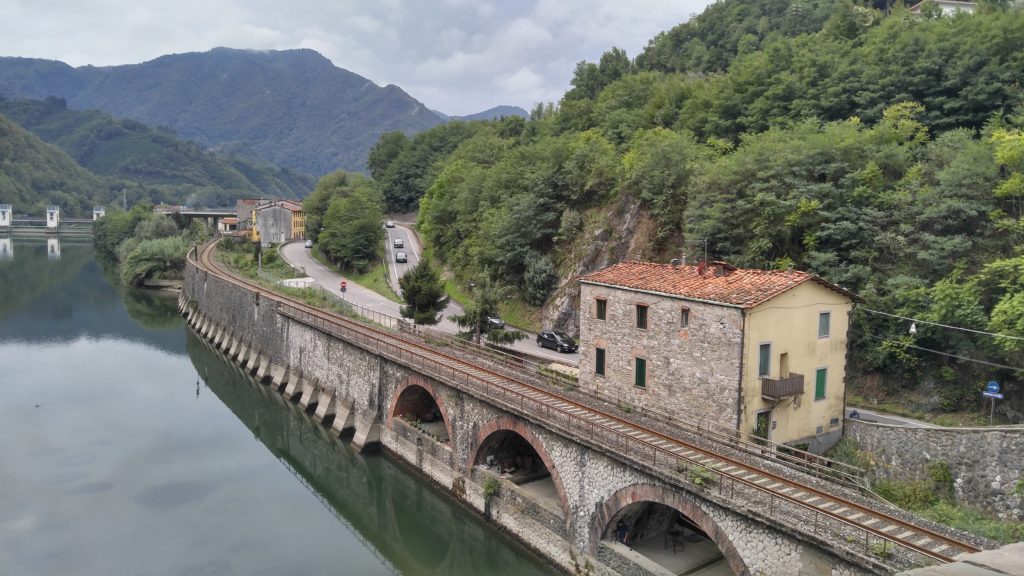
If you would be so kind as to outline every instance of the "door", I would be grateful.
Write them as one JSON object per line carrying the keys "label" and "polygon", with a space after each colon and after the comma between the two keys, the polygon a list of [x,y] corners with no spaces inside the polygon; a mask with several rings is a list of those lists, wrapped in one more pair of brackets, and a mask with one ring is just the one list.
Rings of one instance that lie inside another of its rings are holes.
{"label": "door", "polygon": [[764,411],[756,413],[753,435],[759,438],[768,439],[770,433],[771,411]]}

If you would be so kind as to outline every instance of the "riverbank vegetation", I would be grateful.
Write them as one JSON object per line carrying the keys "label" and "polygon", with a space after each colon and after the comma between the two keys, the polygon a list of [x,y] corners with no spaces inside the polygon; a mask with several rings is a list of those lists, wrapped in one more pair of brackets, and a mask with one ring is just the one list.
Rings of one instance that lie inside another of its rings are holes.
{"label": "riverbank vegetation", "polygon": [[94,243],[100,257],[117,264],[121,283],[131,286],[138,286],[161,281],[177,281],[182,279],[186,253],[194,246],[205,241],[208,235],[204,225],[198,222],[185,220],[180,223],[168,216],[154,212],[151,205],[139,204],[127,212],[113,211],[96,221],[94,229]]}
{"label": "riverbank vegetation", "polygon": [[[614,48],[597,62],[577,65],[570,90],[558,104],[537,105],[529,117],[442,125],[411,137],[385,135],[371,153],[370,168],[391,211],[419,208],[418,227],[430,251],[459,286],[484,278],[513,289],[518,301],[543,308],[545,323],[575,330],[577,277],[623,259],[711,258],[747,267],[806,269],[858,293],[866,301],[853,312],[848,377],[858,393],[878,399],[899,399],[908,388],[920,392],[916,411],[977,411],[985,382],[998,379],[1010,395],[1021,392],[1024,340],[989,336],[989,332],[1024,338],[1024,100],[1017,80],[1024,65],[1024,12],[986,2],[977,14],[915,16],[898,7],[890,15],[854,2],[803,3],[725,0],[689,22],[655,38],[635,61]],[[1000,406],[1003,420],[1024,420],[1008,406]]]}

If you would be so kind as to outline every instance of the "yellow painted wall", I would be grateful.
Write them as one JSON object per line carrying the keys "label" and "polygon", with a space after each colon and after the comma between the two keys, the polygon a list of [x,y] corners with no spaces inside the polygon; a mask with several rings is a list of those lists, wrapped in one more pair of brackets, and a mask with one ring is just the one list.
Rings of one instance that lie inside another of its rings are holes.
{"label": "yellow painted wall", "polygon": [[[845,388],[845,367],[849,313],[852,307],[850,299],[813,281],[808,281],[752,309],[747,312],[743,385],[744,406],[740,427],[743,432],[753,432],[758,411],[771,409],[775,427],[769,431],[769,439],[779,443],[798,442],[821,433],[834,432],[842,428]],[[789,372],[804,374],[804,394],[774,402],[761,397],[761,381],[758,374],[759,346],[763,343],[771,343],[770,378],[780,378],[780,355],[787,352]],[[815,377],[818,368],[828,368],[825,399],[815,401]],[[829,336],[823,339],[818,337],[819,313],[831,312]],[[830,427],[830,420],[837,423]]]}

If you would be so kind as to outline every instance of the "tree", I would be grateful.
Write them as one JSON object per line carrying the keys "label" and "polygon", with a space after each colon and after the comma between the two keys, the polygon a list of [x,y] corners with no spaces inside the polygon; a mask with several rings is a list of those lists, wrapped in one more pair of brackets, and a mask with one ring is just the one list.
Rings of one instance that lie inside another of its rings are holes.
{"label": "tree", "polygon": [[498,317],[498,301],[507,295],[506,290],[500,289],[485,279],[480,285],[473,285],[474,299],[473,305],[465,309],[463,315],[453,315],[448,318],[466,331],[458,333],[460,337],[473,339],[478,345],[481,341],[481,337],[485,337],[489,342],[497,344],[512,344],[517,341],[525,338],[525,334],[519,331],[492,328],[487,321],[489,317]]}
{"label": "tree", "polygon": [[376,186],[361,186],[352,188],[347,193],[332,200],[323,220],[323,230],[320,236],[320,248],[329,259],[345,268],[356,270],[365,270],[377,257],[382,244],[383,234],[381,223],[383,216],[383,208],[380,191]]}
{"label": "tree", "polygon": [[384,177],[385,172],[390,164],[395,160],[407,143],[408,139],[404,133],[398,130],[384,133],[375,145],[371,148],[367,162],[370,173],[373,178],[379,181]]}
{"label": "tree", "polygon": [[444,286],[438,274],[430,264],[428,260],[423,259],[398,280],[406,305],[401,308],[401,316],[412,319],[415,324],[433,325],[439,321],[439,314],[446,308],[450,298],[444,293]]}

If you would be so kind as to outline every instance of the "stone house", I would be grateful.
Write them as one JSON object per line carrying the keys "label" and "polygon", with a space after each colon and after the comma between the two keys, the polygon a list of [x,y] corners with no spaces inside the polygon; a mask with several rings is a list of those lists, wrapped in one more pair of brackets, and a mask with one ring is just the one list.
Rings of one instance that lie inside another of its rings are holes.
{"label": "stone house", "polygon": [[303,206],[297,202],[289,200],[276,200],[257,205],[253,209],[252,241],[260,241],[273,244],[278,244],[293,240],[305,238],[305,224]]}
{"label": "stone house", "polygon": [[855,295],[810,273],[792,270],[737,269],[725,263],[690,265],[624,262],[581,277],[580,348],[580,387],[623,406],[661,412],[673,417],[710,420],[718,424],[819,453],[841,438],[845,404],[845,371],[848,319]]}

